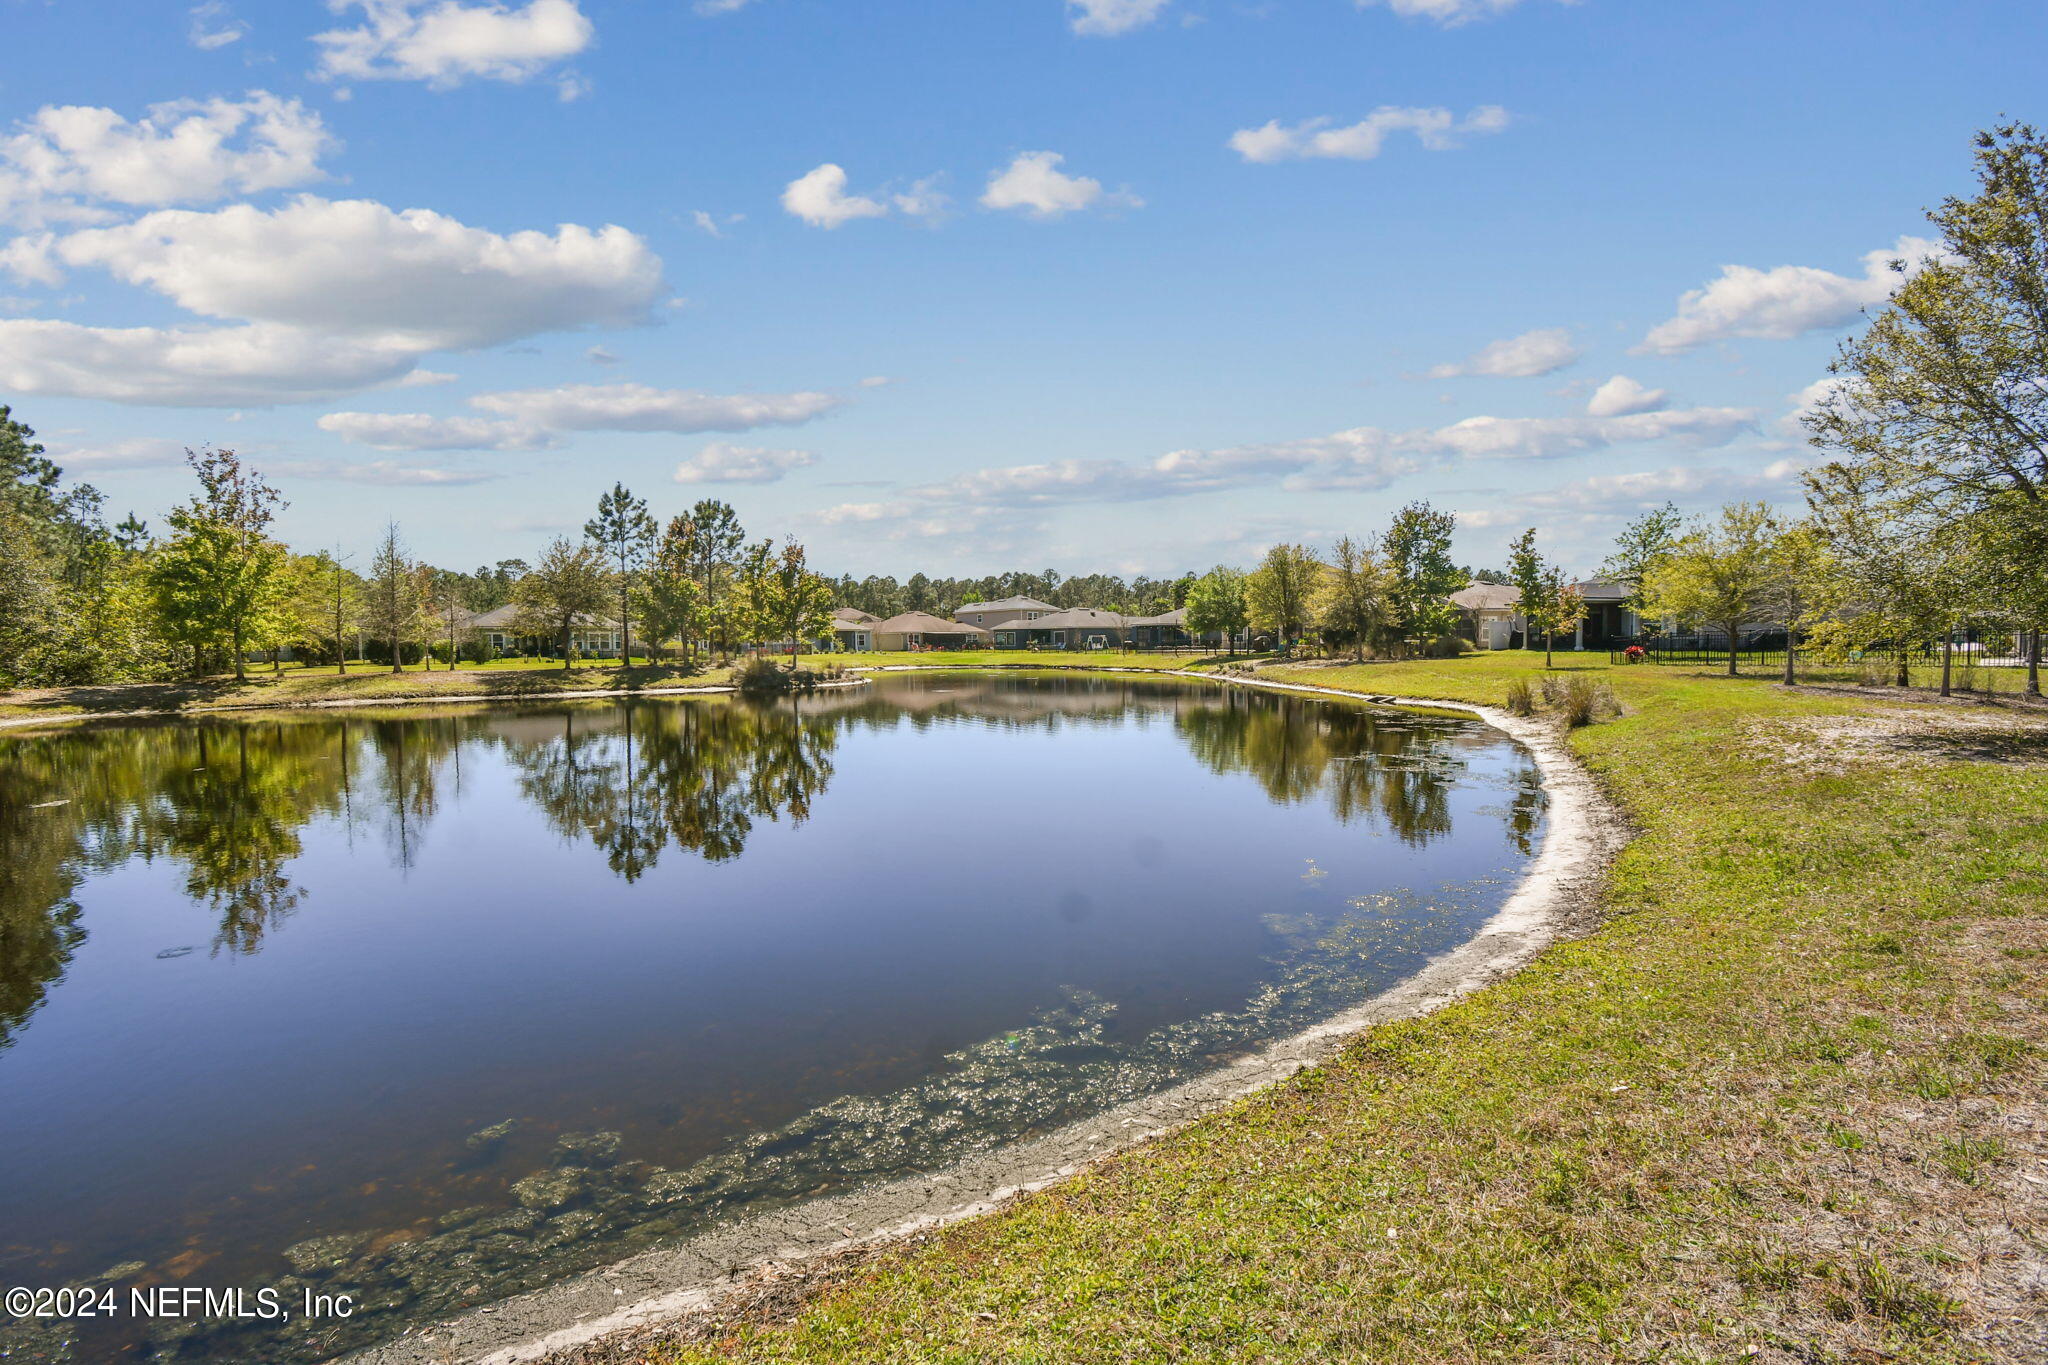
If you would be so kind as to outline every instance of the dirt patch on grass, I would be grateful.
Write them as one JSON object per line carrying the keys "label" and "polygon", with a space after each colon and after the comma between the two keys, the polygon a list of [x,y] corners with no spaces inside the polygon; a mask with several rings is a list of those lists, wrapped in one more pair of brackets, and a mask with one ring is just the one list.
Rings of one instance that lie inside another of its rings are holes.
{"label": "dirt patch on grass", "polygon": [[1956,762],[1988,762],[2026,766],[2048,766],[2048,715],[1989,707],[1966,709],[1892,706],[1851,715],[1764,721],[1750,725],[1751,743],[1777,763],[1807,774],[1841,775],[1870,762],[1937,764]]}

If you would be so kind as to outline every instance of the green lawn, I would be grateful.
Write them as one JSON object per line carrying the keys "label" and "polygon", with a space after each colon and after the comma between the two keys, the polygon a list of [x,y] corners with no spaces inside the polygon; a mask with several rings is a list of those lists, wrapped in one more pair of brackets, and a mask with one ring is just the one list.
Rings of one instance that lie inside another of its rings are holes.
{"label": "green lawn", "polygon": [[[2042,1275],[2048,1130],[2042,1046],[2048,903],[2048,729],[2003,711],[1808,693],[1676,667],[1609,668],[1603,656],[1559,659],[1613,686],[1627,713],[1571,736],[1572,746],[1641,829],[1610,875],[1599,931],[1554,947],[1523,972],[1429,1018],[1373,1030],[1331,1063],[1010,1208],[840,1271],[805,1304],[687,1328],[647,1358],[827,1361],[1945,1361],[2038,1359],[2045,1305],[2022,1287]],[[1540,671],[1540,659],[1512,656],[1284,671],[1279,677],[1371,691],[1499,703],[1511,678]]]}

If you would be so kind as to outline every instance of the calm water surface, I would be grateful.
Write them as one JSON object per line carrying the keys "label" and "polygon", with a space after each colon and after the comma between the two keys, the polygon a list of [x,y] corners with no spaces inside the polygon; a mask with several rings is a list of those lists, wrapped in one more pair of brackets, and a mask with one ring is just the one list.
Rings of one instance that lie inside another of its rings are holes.
{"label": "calm water surface", "polygon": [[1540,834],[1542,795],[1528,754],[1478,723],[1241,691],[1073,676],[919,675],[791,704],[704,700],[375,711],[84,728],[0,742],[0,1283],[71,1284],[120,1268],[115,1284],[322,1287],[360,1295],[366,1310],[319,1332],[122,1326],[77,1337],[16,1322],[0,1332],[14,1359],[97,1359],[121,1349],[221,1360],[305,1360],[397,1332],[410,1320],[493,1298],[752,1210],[930,1168],[1169,1085],[1366,998],[1462,940],[1499,906]]}

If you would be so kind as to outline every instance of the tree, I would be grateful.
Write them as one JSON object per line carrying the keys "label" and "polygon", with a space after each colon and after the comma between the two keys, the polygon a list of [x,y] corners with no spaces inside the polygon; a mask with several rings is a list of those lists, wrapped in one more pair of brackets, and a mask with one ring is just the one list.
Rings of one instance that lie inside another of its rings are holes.
{"label": "tree", "polygon": [[658,526],[648,512],[646,500],[634,498],[622,483],[615,483],[614,489],[600,498],[597,515],[585,524],[584,534],[610,558],[617,586],[622,634],[621,666],[630,666],[630,619],[637,579],[653,550]]}
{"label": "tree", "polygon": [[1455,514],[1437,511],[1427,501],[1410,504],[1398,513],[1382,539],[1382,552],[1393,578],[1391,597],[1395,625],[1405,638],[1423,642],[1450,633],[1458,617],[1448,597],[1466,586],[1466,576],[1450,557],[1450,540],[1455,527]]}
{"label": "tree", "polygon": [[737,569],[745,537],[736,512],[730,505],[716,499],[704,499],[694,505],[688,515],[692,528],[689,542],[692,571],[699,585],[703,618],[707,631],[720,635],[719,645],[730,643],[722,634],[724,617],[720,610],[725,591]]}
{"label": "tree", "polygon": [[765,538],[747,546],[740,559],[732,590],[726,594],[720,609],[723,617],[722,634],[727,641],[748,644],[758,643],[774,632],[774,574],[775,554],[773,542]]}
{"label": "tree", "polygon": [[29,519],[10,506],[0,505],[0,685],[15,686],[45,681],[49,675],[53,647],[58,637],[62,609],[56,578],[38,545]]}
{"label": "tree", "polygon": [[1787,636],[1782,681],[1788,687],[1796,684],[1800,636],[1810,620],[1824,611],[1828,596],[1828,584],[1834,576],[1825,542],[1810,521],[1780,526],[1768,546],[1760,601],[1766,618],[1782,621]]}
{"label": "tree", "polygon": [[1582,594],[1567,582],[1561,569],[1546,562],[1535,546],[1536,529],[1531,527],[1511,542],[1507,575],[1519,592],[1518,609],[1524,620],[1526,647],[1540,634],[1544,640],[1546,670],[1554,666],[1554,642],[1556,634],[1577,624],[1585,616],[1586,608]]}
{"label": "tree", "polygon": [[373,558],[362,616],[363,625],[373,637],[389,643],[393,673],[402,672],[404,646],[420,639],[425,621],[419,578],[396,522],[390,522]]}
{"label": "tree", "polygon": [[[449,656],[446,666],[452,671],[457,667],[462,638],[466,633],[461,624],[467,613],[464,589],[466,576],[436,569],[421,563],[418,572],[423,609],[432,626],[433,632],[447,643]],[[431,667],[431,648],[426,651],[423,665]]]}
{"label": "tree", "polygon": [[565,670],[570,667],[571,634],[578,619],[598,614],[608,604],[610,589],[602,553],[594,547],[576,545],[561,537],[549,544],[539,563],[518,580],[514,597],[519,609],[517,629],[528,634],[556,637]]}
{"label": "tree", "polygon": [[791,667],[795,670],[801,640],[825,635],[830,629],[833,592],[828,582],[808,569],[805,548],[793,537],[789,537],[770,567],[767,582],[767,615],[772,624],[771,633],[789,640]]}
{"label": "tree", "polygon": [[1199,578],[1189,589],[1186,604],[1186,629],[1196,638],[1213,633],[1222,633],[1228,653],[1234,654],[1237,639],[1247,628],[1249,620],[1245,574],[1234,568],[1218,565]]}
{"label": "tree", "polygon": [[158,610],[173,632],[199,654],[226,646],[238,679],[246,679],[245,656],[252,649],[265,647],[284,630],[285,548],[267,536],[268,527],[286,503],[255,471],[245,469],[233,451],[208,448],[186,453],[186,462],[202,485],[199,493],[167,516],[173,532],[151,565],[151,588]]}
{"label": "tree", "polygon": [[1716,523],[1701,522],[1685,533],[1645,580],[1644,593],[1654,611],[1688,621],[1712,625],[1725,633],[1728,644],[1728,675],[1736,676],[1742,627],[1769,611],[1778,526],[1767,504],[1742,502],[1724,507]]}
{"label": "tree", "polygon": [[680,639],[691,654],[704,626],[704,597],[693,568],[695,525],[688,516],[672,517],[661,536],[640,584],[639,611],[651,644],[657,647],[670,639]]}
{"label": "tree", "polygon": [[1970,198],[1951,197],[1928,216],[1943,238],[1940,253],[1922,261],[1894,261],[1903,283],[1861,336],[1844,343],[1832,368],[1836,384],[1806,420],[1811,441],[1834,458],[1808,475],[1809,500],[1825,525],[1912,528],[1906,538],[1932,547],[1965,521],[1981,568],[2030,614],[2037,633],[2048,609],[2048,374],[2048,140],[2028,124],[2008,123],[1976,135],[1977,189]]}
{"label": "tree", "polygon": [[362,581],[346,567],[350,556],[343,556],[338,548],[333,554],[323,551],[315,557],[318,566],[319,590],[319,624],[317,634],[324,644],[331,641],[338,675],[346,676],[346,636],[359,622],[362,606]]}
{"label": "tree", "polygon": [[1831,619],[1821,633],[1831,642],[1890,648],[1896,660],[1896,684],[1902,688],[1910,684],[1910,654],[1913,646],[1940,635],[1946,642],[1942,688],[1948,694],[1954,632],[1993,577],[1972,519],[1954,520],[1921,512],[1914,516],[1898,500],[1822,499],[1813,501],[1814,522],[1828,554]]}
{"label": "tree", "polygon": [[1246,600],[1252,625],[1271,629],[1282,652],[1288,652],[1307,627],[1312,602],[1324,567],[1307,547],[1299,544],[1280,544],[1270,549],[1246,582]]}
{"label": "tree", "polygon": [[1642,585],[1647,576],[1667,557],[1676,543],[1682,519],[1675,505],[1668,502],[1660,508],[1644,513],[1628,524],[1616,539],[1614,548],[1600,570],[1602,576],[1630,589],[1623,604],[1640,618],[1644,613]]}
{"label": "tree", "polygon": [[1346,537],[1336,541],[1314,612],[1326,636],[1350,641],[1356,661],[1364,662],[1366,648],[1383,633],[1393,618],[1390,573],[1369,547]]}

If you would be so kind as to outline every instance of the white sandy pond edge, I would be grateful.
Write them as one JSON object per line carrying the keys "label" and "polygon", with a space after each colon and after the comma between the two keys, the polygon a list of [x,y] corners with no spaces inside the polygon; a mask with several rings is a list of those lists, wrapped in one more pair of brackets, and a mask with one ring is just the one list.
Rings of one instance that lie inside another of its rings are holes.
{"label": "white sandy pond edge", "polygon": [[1585,912],[1608,861],[1626,841],[1625,822],[1551,728],[1492,707],[1367,693],[1258,678],[1150,670],[1118,670],[1472,715],[1520,742],[1537,762],[1549,800],[1543,844],[1515,891],[1473,937],[1377,997],[1218,1070],[1039,1137],[972,1157],[933,1173],[759,1215],[434,1324],[344,1357],[354,1365],[521,1365],[604,1337],[710,1308],[753,1275],[857,1246],[901,1238],[994,1211],[1010,1200],[1071,1176],[1095,1160],[1163,1134],[1330,1057],[1351,1036],[1378,1023],[1428,1014],[1521,968]]}

